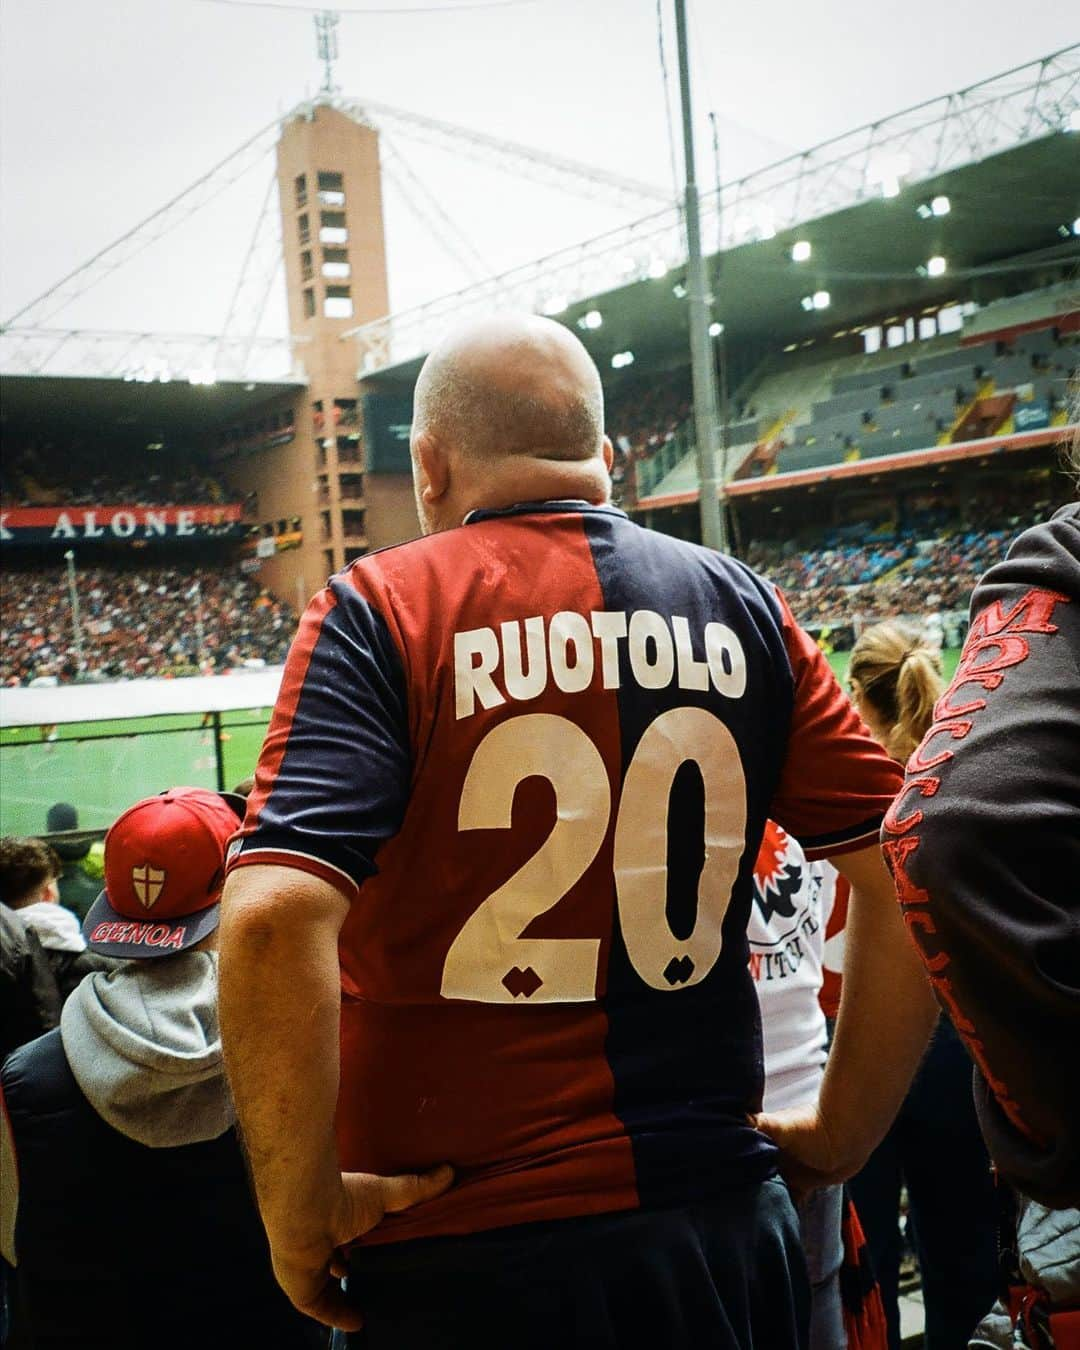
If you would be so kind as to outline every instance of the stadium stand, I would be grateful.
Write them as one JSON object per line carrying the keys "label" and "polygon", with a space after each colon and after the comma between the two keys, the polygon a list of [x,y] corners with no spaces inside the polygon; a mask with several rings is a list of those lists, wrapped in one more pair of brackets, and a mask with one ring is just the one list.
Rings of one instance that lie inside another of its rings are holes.
{"label": "stadium stand", "polygon": [[30,507],[60,505],[79,506],[110,502],[139,506],[219,504],[229,500],[229,494],[218,480],[203,470],[192,453],[173,454],[163,451],[144,451],[138,455],[118,450],[110,454],[106,465],[98,447],[84,447],[70,441],[60,445],[25,446],[5,452],[5,461],[0,476],[0,500],[9,507]]}
{"label": "stadium stand", "polygon": [[758,539],[748,547],[746,561],[785,590],[799,622],[815,633],[827,628],[832,646],[848,647],[864,625],[883,619],[902,617],[936,626],[950,647],[957,645],[964,629],[970,592],[986,568],[1004,557],[1012,541],[1024,527],[1049,518],[1058,505],[1046,476],[1033,475],[1029,481],[1016,477],[1008,486],[979,486],[975,478],[962,480],[951,492],[923,503],[918,509],[901,511],[897,503],[889,514],[824,531],[808,526],[799,540]]}
{"label": "stadium stand", "polygon": [[[221,671],[251,663],[277,664],[283,661],[296,624],[295,613],[235,567],[185,566],[137,567],[114,565],[81,568],[77,577],[86,678],[100,680],[198,673],[198,669]],[[7,686],[26,685],[38,679],[67,684],[79,675],[79,666],[66,585],[59,567],[47,570],[7,571],[0,614],[0,682]]]}
{"label": "stadium stand", "polygon": [[[928,449],[951,443],[1057,425],[1067,420],[1069,379],[1080,353],[1080,313],[1068,288],[1049,287],[1037,292],[996,302],[964,317],[963,328],[856,354],[834,355],[826,346],[795,347],[767,358],[733,397],[734,418],[727,429],[729,474],[737,478],[826,467],[832,464]],[[651,395],[634,406],[627,400],[613,401],[611,426],[631,428],[626,447],[634,471],[627,470],[625,494],[628,501],[690,490],[696,485],[692,427],[686,418],[678,422],[679,407]],[[679,388],[678,374],[665,376],[665,388]]]}

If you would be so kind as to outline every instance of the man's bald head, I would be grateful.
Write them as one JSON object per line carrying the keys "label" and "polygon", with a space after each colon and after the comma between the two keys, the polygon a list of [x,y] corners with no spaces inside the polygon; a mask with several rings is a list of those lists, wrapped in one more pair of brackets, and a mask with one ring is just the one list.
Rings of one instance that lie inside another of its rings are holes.
{"label": "man's bald head", "polygon": [[603,453],[603,395],[597,368],[576,336],[554,321],[530,315],[502,315],[472,323],[449,335],[430,353],[418,377],[414,401],[413,444],[424,434],[468,457],[487,461],[512,456],[564,461],[587,460]]}

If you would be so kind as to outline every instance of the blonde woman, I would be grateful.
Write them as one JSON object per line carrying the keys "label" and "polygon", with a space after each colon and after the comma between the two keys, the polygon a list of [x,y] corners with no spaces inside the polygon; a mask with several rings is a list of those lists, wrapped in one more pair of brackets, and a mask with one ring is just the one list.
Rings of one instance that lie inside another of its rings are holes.
{"label": "blonde woman", "polygon": [[[899,1347],[898,1278],[901,1245],[898,1218],[901,1183],[907,1184],[911,1233],[921,1269],[926,1321],[926,1350],[959,1350],[996,1297],[996,1210],[988,1156],[980,1135],[972,1096],[970,1059],[947,1018],[943,1018],[894,1125],[861,1172],[849,1183],[881,1287],[891,1347]],[[934,706],[944,690],[939,653],[914,627],[898,622],[883,622],[863,632],[852,653],[848,676],[855,705],[872,733],[894,759],[905,764],[933,722]]]}

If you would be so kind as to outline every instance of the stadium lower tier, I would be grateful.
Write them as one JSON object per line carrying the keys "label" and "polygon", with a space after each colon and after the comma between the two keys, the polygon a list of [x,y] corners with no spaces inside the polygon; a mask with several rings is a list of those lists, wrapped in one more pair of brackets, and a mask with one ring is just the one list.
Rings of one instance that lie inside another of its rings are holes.
{"label": "stadium lower tier", "polygon": [[[991,565],[1004,557],[1017,530],[963,530],[947,536],[927,539],[907,538],[805,550],[785,556],[778,547],[755,545],[750,549],[747,562],[784,589],[801,624],[813,630],[826,626],[847,630],[852,637],[868,623],[898,616],[925,622],[931,615],[950,615],[966,611],[974,584]],[[955,636],[949,632],[942,633],[946,640]]]}
{"label": "stadium lower tier", "polygon": [[[296,613],[232,565],[224,567],[84,568],[77,573],[80,653],[66,575],[60,566],[5,574],[0,651],[0,679],[10,687],[41,680],[63,683],[82,678],[103,680],[220,671],[253,662],[278,663],[285,658],[296,622]],[[888,534],[864,526],[861,538],[851,540],[825,535],[818,546],[754,542],[745,561],[783,588],[800,623],[839,649],[847,648],[866,624],[890,617],[903,617],[927,624],[950,647],[962,639],[963,618],[973,585],[987,568],[1002,558],[1021,526],[994,520],[981,529],[969,526]]]}
{"label": "stadium lower tier", "polygon": [[79,611],[77,627],[68,581],[62,564],[45,569],[6,572],[0,609],[0,679],[7,686],[29,685],[37,680],[65,683],[80,677],[98,680],[180,675],[223,670],[253,662],[275,664],[283,661],[296,624],[296,613],[236,567],[176,566],[141,568],[99,566],[80,568],[74,579]]}

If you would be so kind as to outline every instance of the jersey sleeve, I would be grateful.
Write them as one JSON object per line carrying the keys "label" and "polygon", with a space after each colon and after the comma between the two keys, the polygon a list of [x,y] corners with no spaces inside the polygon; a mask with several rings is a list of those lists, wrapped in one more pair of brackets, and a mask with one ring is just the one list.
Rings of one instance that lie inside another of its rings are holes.
{"label": "jersey sleeve", "polygon": [[783,636],[794,682],[793,708],[787,752],[770,814],[801,842],[808,859],[818,859],[864,848],[876,840],[884,817],[902,782],[902,771],[868,732],[836,678],[824,654],[795,621],[783,596],[776,592],[783,616]]}
{"label": "jersey sleeve", "polygon": [[908,925],[938,996],[976,1062],[976,1106],[991,1155],[1002,1174],[1025,1193],[1051,1207],[1080,1205],[1080,1078],[1075,1069],[1080,1033],[1080,601],[1080,506],[1020,536],[1005,561],[989,570],[973,594],[970,631],[955,676],[935,709],[935,723],[909,763],[905,788],[886,820],[885,847]]}
{"label": "jersey sleeve", "polygon": [[279,694],[260,757],[243,827],[230,845],[228,868],[269,863],[297,868],[328,880],[352,901],[363,881],[377,871],[376,855],[381,844],[400,828],[412,775],[405,676],[400,655],[376,601],[364,594],[355,570],[335,577],[306,610],[288,657]]}

